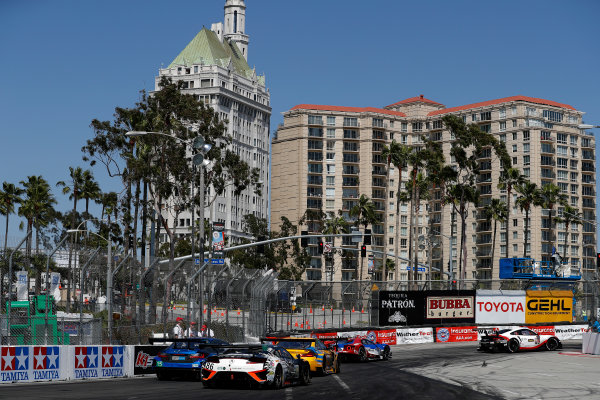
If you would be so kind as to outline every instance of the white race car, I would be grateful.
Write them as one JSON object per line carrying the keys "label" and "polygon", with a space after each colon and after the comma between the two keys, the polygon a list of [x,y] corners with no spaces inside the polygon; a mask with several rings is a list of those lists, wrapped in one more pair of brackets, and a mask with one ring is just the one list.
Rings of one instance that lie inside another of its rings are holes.
{"label": "white race car", "polygon": [[299,358],[295,358],[284,348],[271,345],[231,345],[218,348],[217,354],[210,355],[202,365],[202,382],[205,387],[213,387],[220,383],[226,384],[245,383],[254,386],[263,386],[267,385],[275,389],[279,389],[285,385],[295,382],[305,385],[310,384],[310,366],[308,362]]}
{"label": "white race car", "polygon": [[541,335],[526,327],[514,327],[509,329],[503,329],[482,334],[479,344],[479,350],[488,351],[504,350],[513,353],[522,350],[546,349],[552,351],[562,347],[562,344],[556,336],[550,335]]}

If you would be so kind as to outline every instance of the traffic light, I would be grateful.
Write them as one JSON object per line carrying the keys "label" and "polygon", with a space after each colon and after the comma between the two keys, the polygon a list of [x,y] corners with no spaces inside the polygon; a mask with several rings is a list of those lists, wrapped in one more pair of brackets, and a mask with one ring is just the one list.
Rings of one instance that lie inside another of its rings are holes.
{"label": "traffic light", "polygon": [[318,252],[319,254],[323,254],[323,252],[324,244],[322,240],[320,240],[318,244]]}
{"label": "traffic light", "polygon": [[597,265],[597,269],[600,270],[600,253],[597,253],[596,261]]}
{"label": "traffic light", "polygon": [[361,257],[366,257],[366,246],[364,243],[361,247]]}
{"label": "traffic light", "polygon": [[363,242],[366,245],[371,245],[371,229],[365,229],[364,237]]}
{"label": "traffic light", "polygon": [[304,237],[301,238],[301,247],[305,248],[308,247],[308,238],[304,236],[308,235],[308,231],[301,231],[301,235]]}

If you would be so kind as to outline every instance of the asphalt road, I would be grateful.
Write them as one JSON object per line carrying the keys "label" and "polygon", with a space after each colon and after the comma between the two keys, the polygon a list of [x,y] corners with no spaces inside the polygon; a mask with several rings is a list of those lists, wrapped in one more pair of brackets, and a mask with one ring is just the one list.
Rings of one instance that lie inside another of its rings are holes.
{"label": "asphalt road", "polygon": [[542,352],[513,354],[499,353],[491,354],[476,352],[476,343],[462,344],[434,344],[393,346],[393,360],[362,363],[343,363],[341,374],[313,378],[311,385],[290,387],[277,391],[222,388],[205,390],[199,382],[185,381],[159,381],[152,377],[145,377],[66,383],[34,384],[16,384],[0,386],[0,399],[168,399],[173,398],[184,399],[201,397],[205,399],[282,399],[289,400],[314,398],[345,399],[444,399],[509,399],[600,398],[600,386],[597,380],[600,357],[579,357],[574,353],[581,350],[581,343],[567,344],[562,352]]}

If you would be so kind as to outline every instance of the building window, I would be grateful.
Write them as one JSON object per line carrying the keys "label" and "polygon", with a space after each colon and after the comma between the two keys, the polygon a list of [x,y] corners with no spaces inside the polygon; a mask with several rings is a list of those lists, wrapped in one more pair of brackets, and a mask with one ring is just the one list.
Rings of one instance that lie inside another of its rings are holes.
{"label": "building window", "polygon": [[308,124],[311,125],[323,125],[322,118],[322,116],[313,115],[309,115],[308,118]]}
{"label": "building window", "polygon": [[563,117],[563,113],[547,110],[543,110],[543,117],[549,119],[550,121],[557,122],[562,122]]}
{"label": "building window", "polygon": [[412,123],[412,132],[422,132],[423,126],[422,122],[415,122],[417,123]]}
{"label": "building window", "polygon": [[513,144],[512,147],[512,152],[517,152],[518,150],[518,146],[515,144]]}
{"label": "building window", "polygon": [[326,208],[329,209],[334,209],[335,207],[335,200],[331,199],[327,199],[326,202]]}
{"label": "building window", "polygon": [[408,130],[407,126],[409,125],[405,122],[402,122],[401,125],[401,131],[403,132],[407,132]]}
{"label": "building window", "polygon": [[526,165],[530,165],[530,156],[528,155],[524,156],[523,157],[523,165],[528,166]]}
{"label": "building window", "polygon": [[506,110],[505,108],[501,108],[499,111],[499,119],[503,119],[506,118]]}
{"label": "building window", "polygon": [[506,131],[506,121],[502,121],[501,123],[500,121],[499,131],[501,132]]}
{"label": "building window", "polygon": [[327,152],[326,155],[326,160],[331,161],[333,161],[335,158],[335,153],[333,152]]}
{"label": "building window", "polygon": [[335,116],[327,116],[327,125],[330,126],[335,126],[336,119]]}
{"label": "building window", "polygon": [[335,186],[335,177],[333,176],[327,176],[326,179],[326,185],[329,186]]}
{"label": "building window", "polygon": [[343,124],[344,126],[353,127],[358,127],[358,122],[357,118],[351,117],[344,117]]}
{"label": "building window", "polygon": [[335,129],[333,128],[327,128],[327,138],[335,138]]}
{"label": "building window", "polygon": [[382,128],[384,127],[384,124],[383,119],[378,118],[374,118],[373,117],[372,122],[373,127],[377,127]]}

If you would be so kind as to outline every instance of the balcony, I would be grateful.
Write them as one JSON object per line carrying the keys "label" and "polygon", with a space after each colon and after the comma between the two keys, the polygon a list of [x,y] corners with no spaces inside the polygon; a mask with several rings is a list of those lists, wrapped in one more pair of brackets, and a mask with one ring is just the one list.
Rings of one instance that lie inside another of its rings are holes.
{"label": "balcony", "polygon": [[359,174],[359,167],[357,166],[344,166],[342,172],[346,175],[354,175]]}
{"label": "balcony", "polygon": [[373,178],[372,181],[372,186],[379,187],[385,187],[385,180],[381,178]]}
{"label": "balcony", "polygon": [[357,154],[345,154],[347,153],[343,154],[343,162],[346,163],[359,163],[359,155]]}
{"label": "balcony", "polygon": [[541,135],[540,137],[540,141],[545,142],[554,142],[555,140],[556,139],[551,136],[547,135]]}
{"label": "balcony", "polygon": [[492,253],[492,249],[490,248],[488,249],[478,249],[476,252],[476,257],[490,257]]}
{"label": "balcony", "polygon": [[348,152],[359,152],[359,148],[358,143],[350,142],[344,142],[343,147],[343,151]]}
{"label": "balcony", "polygon": [[307,179],[307,184],[310,185],[322,185],[323,181],[323,180],[322,176],[317,176],[309,175]]}
{"label": "balcony", "polygon": [[492,232],[492,224],[490,223],[479,223],[477,226],[476,231],[477,233],[488,232]]}

